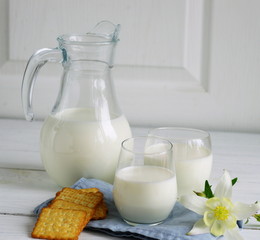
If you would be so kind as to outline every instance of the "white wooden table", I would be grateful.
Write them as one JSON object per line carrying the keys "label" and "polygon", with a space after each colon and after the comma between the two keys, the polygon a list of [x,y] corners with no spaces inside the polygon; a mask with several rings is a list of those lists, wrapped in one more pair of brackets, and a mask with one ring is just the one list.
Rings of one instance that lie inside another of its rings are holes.
{"label": "white wooden table", "polygon": [[[35,206],[54,195],[60,188],[51,180],[43,169],[39,154],[39,135],[42,122],[36,122],[30,123],[23,120],[16,120],[0,119],[0,239],[6,240],[11,239],[30,239],[30,234],[37,219],[32,212]],[[229,170],[232,177],[238,177],[238,182],[234,188],[233,195],[235,200],[250,203],[260,199],[260,134],[211,132],[214,158],[213,172],[211,182],[216,182],[222,174],[224,169]],[[260,223],[253,222],[240,232],[246,240],[260,240]],[[84,230],[81,234],[79,239],[120,239],[107,236],[105,234]],[[133,128],[133,135],[143,135],[147,133],[148,128]]]}

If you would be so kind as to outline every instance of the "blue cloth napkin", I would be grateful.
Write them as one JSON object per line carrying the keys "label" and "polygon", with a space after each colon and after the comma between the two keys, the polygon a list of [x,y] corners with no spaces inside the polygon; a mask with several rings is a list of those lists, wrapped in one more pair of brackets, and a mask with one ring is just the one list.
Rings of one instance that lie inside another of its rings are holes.
{"label": "blue cloth napkin", "polygon": [[[143,225],[131,226],[125,223],[121,218],[115,206],[113,199],[112,191],[113,187],[112,185],[102,181],[94,179],[89,179],[81,178],[71,187],[76,189],[89,188],[95,187],[100,189],[100,190],[104,195],[104,199],[107,205],[108,209],[108,214],[106,219],[102,220],[90,221],[87,225],[87,229],[104,232],[110,235],[120,237],[131,237],[144,240],[152,239],[173,240],[211,240],[216,239],[213,235],[209,234],[204,234],[192,236],[187,236],[186,233],[189,232],[194,224],[201,216],[187,209],[177,202],[168,218],[160,225],[152,226]],[[52,199],[49,199],[38,206],[34,209],[34,213],[38,215],[41,211],[42,208],[47,206]]]}

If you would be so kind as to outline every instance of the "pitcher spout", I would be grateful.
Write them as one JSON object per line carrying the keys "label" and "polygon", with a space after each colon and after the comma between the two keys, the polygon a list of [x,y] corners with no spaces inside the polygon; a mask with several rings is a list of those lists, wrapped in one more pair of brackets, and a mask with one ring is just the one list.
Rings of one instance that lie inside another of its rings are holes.
{"label": "pitcher spout", "polygon": [[102,36],[105,38],[110,39],[110,40],[115,42],[119,40],[118,38],[120,30],[120,24],[115,24],[109,21],[105,20],[104,20],[100,22],[96,24],[96,25],[91,31],[86,34],[91,35]]}

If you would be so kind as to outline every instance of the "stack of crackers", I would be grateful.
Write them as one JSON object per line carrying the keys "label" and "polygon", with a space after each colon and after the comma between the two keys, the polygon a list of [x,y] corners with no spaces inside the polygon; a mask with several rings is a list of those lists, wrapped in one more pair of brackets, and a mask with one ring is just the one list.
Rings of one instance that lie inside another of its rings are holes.
{"label": "stack of crackers", "polygon": [[97,188],[81,189],[78,190],[70,188],[63,188],[62,190],[56,193],[56,196],[46,208],[43,208],[39,216],[32,233],[33,238],[49,239],[56,240],[54,239],[65,240],[77,240],[79,235],[84,228],[90,220],[95,220],[104,219],[107,214],[107,208],[105,203],[103,200],[103,194]]}

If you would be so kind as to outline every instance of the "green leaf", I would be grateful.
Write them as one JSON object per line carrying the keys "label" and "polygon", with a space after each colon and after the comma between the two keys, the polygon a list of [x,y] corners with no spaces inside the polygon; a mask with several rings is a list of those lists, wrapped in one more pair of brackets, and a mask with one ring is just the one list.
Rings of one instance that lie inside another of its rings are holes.
{"label": "green leaf", "polygon": [[248,224],[250,218],[247,218],[247,219],[244,224]]}
{"label": "green leaf", "polygon": [[214,196],[214,195],[211,189],[212,186],[208,184],[210,183],[206,180],[205,183],[204,192],[203,193],[205,194],[206,198],[213,198]]}
{"label": "green leaf", "polygon": [[259,223],[260,221],[260,214],[254,214],[253,216]]}
{"label": "green leaf", "polygon": [[233,187],[236,183],[238,179],[237,177],[233,179],[232,180],[232,185]]}
{"label": "green leaf", "polygon": [[206,198],[206,196],[204,192],[199,192],[193,191],[197,196],[204,197]]}

